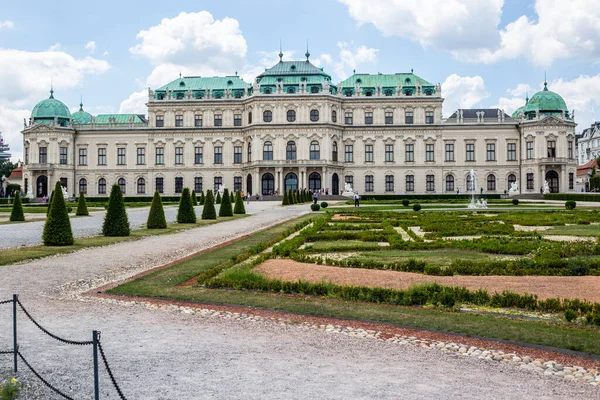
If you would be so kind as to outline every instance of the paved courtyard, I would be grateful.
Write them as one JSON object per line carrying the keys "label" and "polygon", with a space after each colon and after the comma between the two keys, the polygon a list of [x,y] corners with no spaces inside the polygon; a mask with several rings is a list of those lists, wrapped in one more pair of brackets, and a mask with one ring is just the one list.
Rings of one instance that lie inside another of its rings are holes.
{"label": "paved courtyard", "polygon": [[[104,348],[121,387],[129,399],[280,398],[426,398],[547,399],[600,398],[600,392],[597,388],[520,370],[516,367],[378,341],[304,329],[300,326],[284,325],[267,320],[255,321],[185,314],[177,310],[157,310],[130,303],[115,303],[79,296],[87,289],[130,276],[139,272],[308,212],[306,204],[282,208],[266,205],[248,218],[187,230],[177,234],[151,237],[100,248],[92,248],[65,255],[18,265],[0,267],[0,301],[9,298],[12,293],[19,293],[24,304],[39,321],[53,332],[73,340],[90,340],[93,328],[101,331]],[[44,335],[20,314],[19,330],[21,351],[46,377],[75,398],[92,398],[91,348],[64,345]],[[10,306],[0,306],[0,351],[11,347]],[[22,376],[34,384],[25,398],[54,398],[29,373]],[[102,398],[118,398],[110,387],[108,377],[102,372]],[[0,356],[0,373],[10,374],[11,356]]]}

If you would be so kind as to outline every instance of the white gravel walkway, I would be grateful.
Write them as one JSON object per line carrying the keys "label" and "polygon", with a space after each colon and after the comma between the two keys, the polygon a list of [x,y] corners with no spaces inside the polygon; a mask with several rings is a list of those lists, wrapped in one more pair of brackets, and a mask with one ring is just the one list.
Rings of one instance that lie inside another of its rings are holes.
{"label": "white gravel walkway", "polygon": [[[129,399],[234,399],[381,398],[442,399],[475,398],[498,399],[549,399],[600,398],[600,391],[595,387],[539,375],[510,365],[498,364],[370,339],[351,337],[266,321],[253,321],[185,314],[177,311],[155,310],[131,304],[127,305],[90,299],[79,299],[73,294],[88,287],[123,278],[138,272],[307,212],[307,205],[282,208],[273,206],[250,217],[168,235],[86,250],[24,264],[0,267],[0,301],[18,292],[24,304],[43,325],[52,331],[74,340],[90,340],[92,328],[102,331],[102,342],[118,381]],[[91,348],[63,345],[43,335],[21,313],[19,329],[21,350],[46,377],[77,399],[92,398]],[[0,306],[0,350],[11,348],[10,306]],[[28,373],[21,376],[34,384],[25,393],[24,399],[55,398]],[[102,399],[116,399],[106,375],[102,372]],[[12,358],[0,355],[0,379],[9,375]]]}

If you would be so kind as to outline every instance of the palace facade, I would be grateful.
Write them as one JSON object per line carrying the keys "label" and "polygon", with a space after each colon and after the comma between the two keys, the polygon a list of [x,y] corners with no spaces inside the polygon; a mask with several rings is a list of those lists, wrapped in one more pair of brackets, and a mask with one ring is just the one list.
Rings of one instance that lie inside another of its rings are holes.
{"label": "palace facade", "polygon": [[[281,193],[282,189],[328,189],[329,194],[340,194],[347,182],[360,194],[453,193],[471,190],[486,193],[504,193],[516,182],[521,193],[538,193],[546,180],[553,192],[573,191],[577,162],[575,147],[575,122],[563,99],[545,86],[511,116],[498,109],[459,109],[446,119],[442,118],[443,99],[440,85],[433,84],[412,73],[380,74],[355,74],[335,85],[327,73],[311,64],[308,52],[304,61],[281,61],[259,75],[251,85],[236,75],[220,77],[180,77],[162,87],[148,91],[147,116],[131,114],[90,115],[82,107],[71,115],[67,106],[51,96],[36,105],[23,131],[24,151],[23,188],[40,198],[60,180],[70,193],[84,192],[89,196],[107,196],[113,183],[118,183],[125,196],[150,196],[156,191],[169,195],[180,193],[185,186],[197,191],[224,187],[254,194]],[[470,182],[470,170],[475,171],[476,181]]]}

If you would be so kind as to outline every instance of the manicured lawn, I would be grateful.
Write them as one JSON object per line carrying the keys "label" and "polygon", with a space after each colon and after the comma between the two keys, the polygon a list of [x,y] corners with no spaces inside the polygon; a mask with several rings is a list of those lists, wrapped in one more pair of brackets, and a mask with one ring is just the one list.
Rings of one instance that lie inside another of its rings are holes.
{"label": "manicured lawn", "polygon": [[359,247],[362,248],[369,247],[378,248],[380,247],[377,242],[366,242],[358,240],[341,240],[339,241],[322,241],[307,243],[307,245],[317,250],[325,250],[334,247],[338,249],[341,248],[346,248],[349,250]]}
{"label": "manicured lawn", "polygon": [[431,250],[411,250],[407,251],[395,250],[385,250],[370,252],[362,252],[356,257],[362,260],[388,261],[392,262],[399,261],[405,261],[409,259],[417,259],[426,263],[441,266],[446,266],[451,264],[455,260],[479,261],[484,260],[497,260],[514,259],[514,256],[488,254],[476,251],[463,250],[462,249],[451,249]]}
{"label": "manicured lawn", "polygon": [[600,236],[600,225],[593,225],[575,225],[559,226],[555,226],[547,230],[541,231],[541,234],[546,235],[559,235],[582,236]]}

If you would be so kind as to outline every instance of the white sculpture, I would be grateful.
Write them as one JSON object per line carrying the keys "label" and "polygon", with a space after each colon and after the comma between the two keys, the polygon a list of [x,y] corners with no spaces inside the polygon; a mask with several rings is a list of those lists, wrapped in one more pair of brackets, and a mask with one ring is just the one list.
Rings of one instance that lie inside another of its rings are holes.
{"label": "white sculpture", "polygon": [[345,185],[342,195],[346,197],[353,197],[354,194],[352,186],[350,183],[346,182]]}
{"label": "white sculpture", "polygon": [[519,192],[518,184],[516,180],[515,182],[511,183],[511,186],[509,190],[509,196],[517,195]]}
{"label": "white sculpture", "polygon": [[62,186],[61,185],[62,191],[63,196],[65,200],[66,201],[69,197],[69,195],[67,190],[66,187]]}
{"label": "white sculpture", "polygon": [[27,193],[25,197],[29,199],[33,199],[34,197],[33,192],[32,185],[30,182],[27,188]]}
{"label": "white sculpture", "polygon": [[547,181],[544,182],[543,190],[543,194],[547,194],[550,193],[550,189]]}
{"label": "white sculpture", "polygon": [[328,80],[324,80],[322,84],[322,86],[323,92],[324,92],[328,93],[330,90],[330,85]]}
{"label": "white sculpture", "polygon": [[224,191],[224,186],[225,185],[221,184],[219,186],[218,192],[222,194]]}

